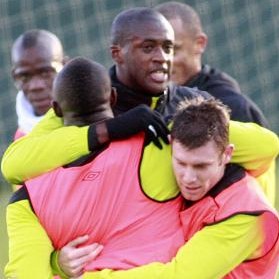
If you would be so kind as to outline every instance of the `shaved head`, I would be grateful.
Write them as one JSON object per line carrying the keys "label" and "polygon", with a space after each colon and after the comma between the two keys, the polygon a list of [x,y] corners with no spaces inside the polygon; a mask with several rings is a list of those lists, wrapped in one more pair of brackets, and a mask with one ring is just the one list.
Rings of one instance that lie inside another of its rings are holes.
{"label": "shaved head", "polygon": [[54,81],[53,96],[53,100],[58,103],[63,113],[64,119],[69,113],[73,119],[73,117],[82,118],[86,119],[87,116],[97,113],[110,107],[111,85],[109,76],[105,67],[98,63],[82,57],[78,57],[69,61],[63,68]]}
{"label": "shaved head", "polygon": [[156,27],[156,25],[160,26],[163,24],[169,25],[172,30],[172,28],[167,20],[158,12],[150,8],[133,8],[124,11],[117,15],[112,24],[111,33],[111,43],[114,45],[118,45],[122,46],[134,36],[136,36],[138,30],[142,30],[142,28],[151,25]]}
{"label": "shaved head", "polygon": [[166,19],[170,20],[175,19],[179,19],[181,20],[186,31],[193,36],[201,32],[202,32],[202,27],[199,15],[197,13],[192,7],[186,4],[178,2],[172,1],[168,2],[166,2],[156,6],[155,10],[161,13]]}
{"label": "shaved head", "polygon": [[37,48],[46,49],[49,53],[51,55],[57,59],[58,61],[62,61],[64,55],[63,52],[63,47],[61,42],[56,35],[48,31],[39,29],[33,29],[27,31],[18,37],[15,41],[12,47],[11,59],[13,63],[17,63],[20,58],[21,51],[32,48]]}

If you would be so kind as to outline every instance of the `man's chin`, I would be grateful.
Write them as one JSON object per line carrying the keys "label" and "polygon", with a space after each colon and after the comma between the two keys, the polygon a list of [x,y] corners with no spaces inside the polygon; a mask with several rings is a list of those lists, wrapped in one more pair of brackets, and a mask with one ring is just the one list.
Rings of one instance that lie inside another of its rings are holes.
{"label": "man's chin", "polygon": [[160,95],[164,92],[168,85],[168,82],[160,84],[155,84],[149,85],[147,90],[149,91],[147,92],[153,95]]}
{"label": "man's chin", "polygon": [[47,113],[50,108],[51,107],[45,107],[43,108],[37,108],[35,111],[35,115],[38,116],[42,116]]}

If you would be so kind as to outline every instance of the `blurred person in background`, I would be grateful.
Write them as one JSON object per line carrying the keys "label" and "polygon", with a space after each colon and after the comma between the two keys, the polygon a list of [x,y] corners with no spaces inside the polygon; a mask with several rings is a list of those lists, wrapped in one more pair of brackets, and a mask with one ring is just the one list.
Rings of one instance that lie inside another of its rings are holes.
{"label": "blurred person in background", "polygon": [[[220,100],[231,109],[231,119],[243,122],[254,122],[264,127],[269,128],[268,122],[259,108],[250,98],[242,93],[238,82],[226,73],[221,71],[202,62],[202,56],[206,50],[208,38],[203,29],[200,17],[192,7],[184,3],[169,1],[156,6],[155,9],[165,16],[171,24],[174,30],[175,36],[174,54],[173,67],[171,75],[171,80],[176,84],[196,88],[206,91],[216,98]],[[271,202],[275,205],[276,184],[275,159],[269,169],[262,175],[258,179],[264,191]]]}
{"label": "blurred person in background", "polygon": [[51,106],[51,94],[53,81],[55,76],[62,68],[67,58],[64,55],[62,43],[56,35],[46,30],[33,29],[25,32],[18,37],[13,44],[11,52],[11,57],[12,69],[11,73],[16,87],[18,91],[16,99],[16,111],[18,119],[18,128],[15,135],[15,139],[16,139],[30,132],[35,125],[39,122],[44,114],[48,111]]}

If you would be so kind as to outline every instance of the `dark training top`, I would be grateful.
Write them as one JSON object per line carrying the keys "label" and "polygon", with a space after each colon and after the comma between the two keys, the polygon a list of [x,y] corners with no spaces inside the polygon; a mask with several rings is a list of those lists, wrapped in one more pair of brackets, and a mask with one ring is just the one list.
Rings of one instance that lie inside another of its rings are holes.
{"label": "dark training top", "polygon": [[264,127],[269,128],[269,124],[261,111],[257,105],[250,99],[246,96],[242,94],[239,85],[236,80],[231,77],[227,74],[209,66],[210,65],[203,65],[201,71],[193,78],[184,85],[193,88],[197,88],[200,90],[206,91],[216,98],[220,100],[231,109],[231,119],[234,120],[244,122],[253,122],[258,124]]}
{"label": "dark training top", "polygon": [[126,86],[117,79],[116,73],[115,66],[111,67],[109,72],[111,79],[112,87],[116,88],[117,92],[117,102],[113,109],[114,114],[117,115],[121,114],[141,104],[144,104],[151,107],[155,97],[156,104],[154,109],[163,115],[167,121],[167,122],[172,119],[172,117],[177,110],[177,106],[182,100],[186,99],[191,99],[201,95],[206,98],[210,98],[210,96],[207,92],[203,92],[196,89],[183,86],[178,86],[170,84],[165,91],[157,95],[144,92],[137,92]]}

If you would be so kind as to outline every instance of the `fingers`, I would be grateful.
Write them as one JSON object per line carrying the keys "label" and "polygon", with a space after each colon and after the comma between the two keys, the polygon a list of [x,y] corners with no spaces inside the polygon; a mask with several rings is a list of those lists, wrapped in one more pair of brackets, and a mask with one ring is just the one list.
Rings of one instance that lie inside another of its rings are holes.
{"label": "fingers", "polygon": [[[100,253],[103,249],[103,246],[99,244],[95,243],[93,244],[83,248],[78,248],[79,251],[77,251],[77,259],[75,262],[75,267],[83,263],[94,260]],[[81,250],[83,251],[80,251]]]}
{"label": "fingers", "polygon": [[158,112],[154,111],[154,118],[156,122],[157,124],[158,122],[158,124],[162,130],[164,134],[168,134],[169,132],[169,130],[163,118]]}
{"label": "fingers", "polygon": [[72,251],[71,257],[72,259],[79,258],[83,257],[90,254],[96,250],[100,245],[101,247],[103,246],[96,243],[93,243],[93,244],[77,248],[76,249]]}
{"label": "fingers", "polygon": [[60,250],[58,260],[59,264],[61,268],[65,273],[65,274],[69,275],[73,277],[81,275],[83,271],[83,269],[87,262],[94,260],[100,253],[104,247],[102,245],[95,243],[81,247],[76,248],[76,246],[84,243],[88,238],[87,234],[86,236],[79,237],[70,242]]}
{"label": "fingers", "polygon": [[148,145],[151,141],[160,149],[162,149],[163,148],[160,142],[158,137],[154,135],[154,133],[149,130],[147,130],[145,134],[146,135],[145,144]]}
{"label": "fingers", "polygon": [[163,141],[167,144],[169,143],[168,138],[169,131],[167,127],[164,125],[158,125],[156,128],[156,129],[158,136],[158,137],[162,138]]}
{"label": "fingers", "polygon": [[153,111],[149,108],[143,108],[145,109],[144,113],[145,117],[141,118],[144,119],[143,126],[147,139],[146,143],[148,144],[151,140],[159,149],[162,149],[162,145],[159,139],[160,137],[165,143],[169,144],[168,137],[169,131],[163,120],[161,115],[157,112]]}
{"label": "fingers", "polygon": [[90,253],[90,260],[93,260],[94,259],[100,254],[104,247],[102,246],[104,245],[96,244],[96,246],[94,250]]}
{"label": "fingers", "polygon": [[152,122],[152,128],[153,126],[156,132],[157,133],[154,133],[155,138],[156,137],[158,137],[162,138],[163,141],[167,144],[169,143],[168,138],[169,131],[167,127],[162,121],[160,118],[160,121],[155,120],[157,121]]}
{"label": "fingers", "polygon": [[[76,253],[76,257],[69,262],[68,264],[71,269],[73,269],[72,272],[78,272],[82,270],[86,263],[94,260],[100,253],[103,249],[103,246],[98,244],[93,244],[86,247],[88,249],[76,248],[79,250],[83,250]],[[86,254],[85,252],[86,250]]]}
{"label": "fingers", "polygon": [[75,239],[69,242],[65,247],[75,247],[81,244],[82,244],[87,241],[89,237],[88,235],[83,235],[85,236],[78,237]]}
{"label": "fingers", "polygon": [[154,138],[153,141],[154,144],[161,150],[163,147],[158,138]]}

